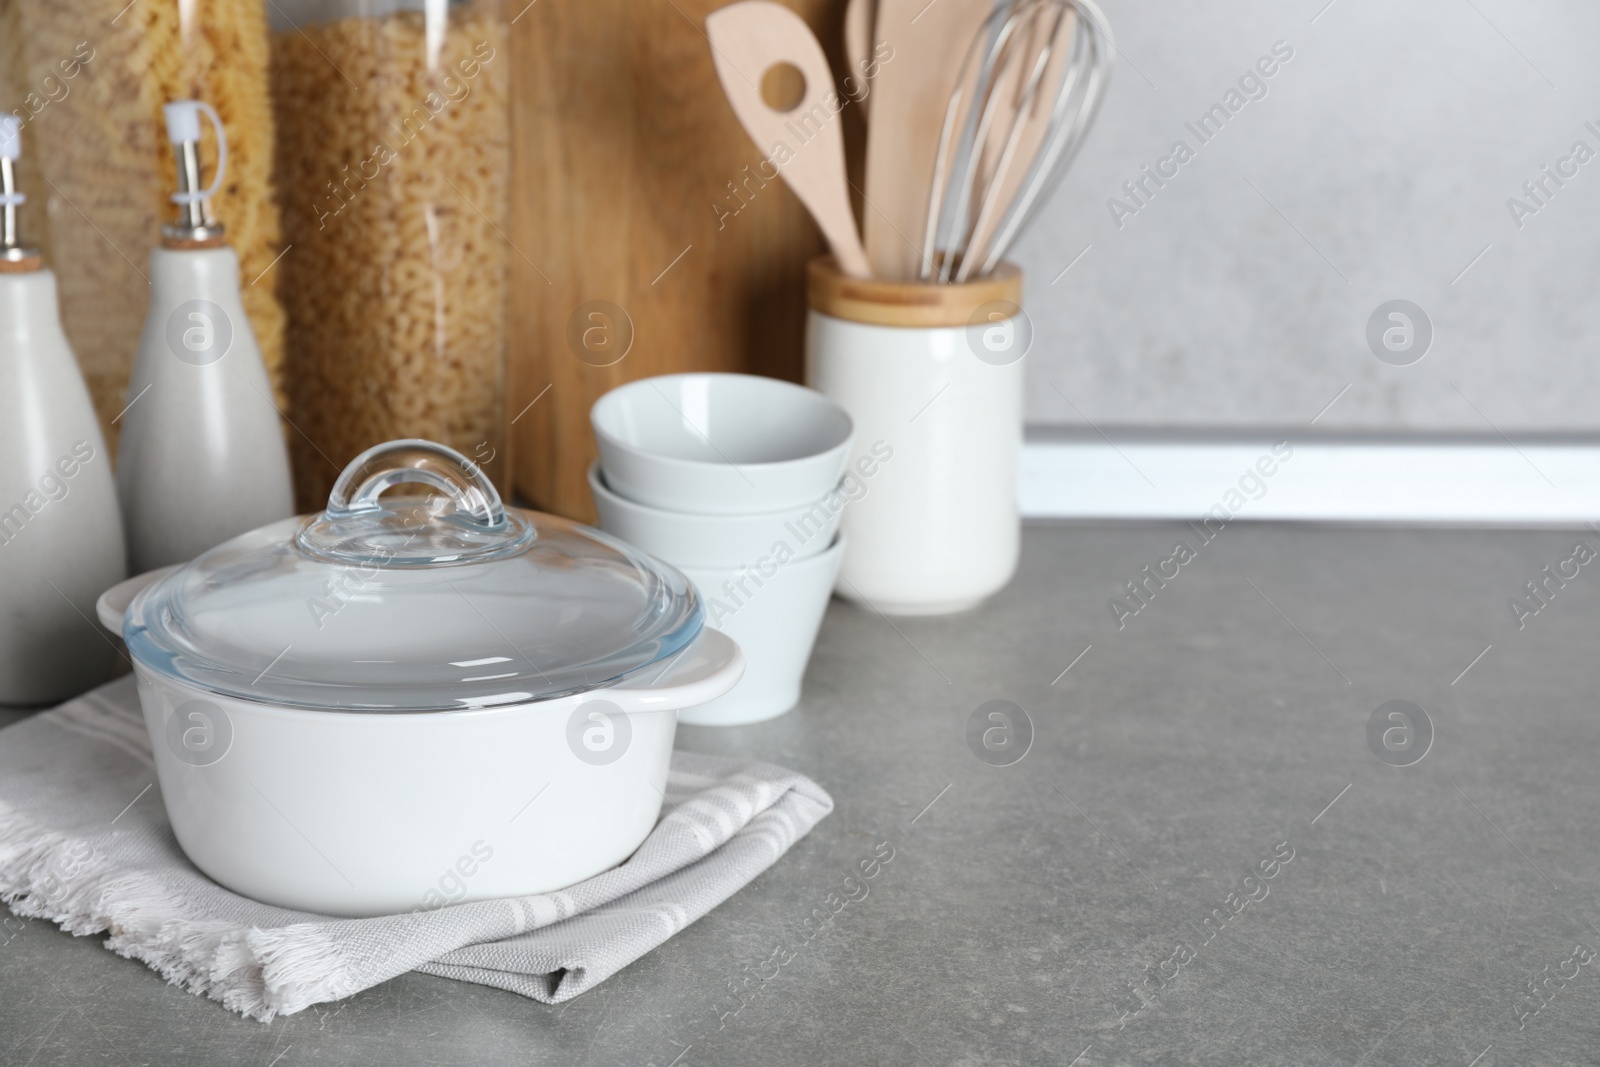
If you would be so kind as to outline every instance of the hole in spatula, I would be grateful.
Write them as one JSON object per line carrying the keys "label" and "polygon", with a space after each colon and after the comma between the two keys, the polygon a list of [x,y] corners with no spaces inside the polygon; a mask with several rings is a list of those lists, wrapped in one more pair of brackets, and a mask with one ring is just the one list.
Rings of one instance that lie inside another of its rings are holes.
{"label": "hole in spatula", "polygon": [[763,102],[775,111],[785,113],[792,111],[805,99],[807,85],[803,74],[793,63],[779,62],[768,68],[763,74],[760,88]]}

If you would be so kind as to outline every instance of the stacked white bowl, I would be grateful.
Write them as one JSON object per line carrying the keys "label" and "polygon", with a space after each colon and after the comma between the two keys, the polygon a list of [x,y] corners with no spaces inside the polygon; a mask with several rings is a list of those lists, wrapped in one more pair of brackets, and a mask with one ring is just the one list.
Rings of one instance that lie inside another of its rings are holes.
{"label": "stacked white bowl", "polygon": [[845,549],[836,529],[847,498],[840,484],[852,435],[851,419],[842,409],[813,390],[771,378],[732,374],[696,373],[642,379],[612,390],[597,401],[590,414],[601,458],[588,472],[601,529],[679,568],[696,584],[705,602],[707,624],[737,640],[747,658],[745,676],[732,691],[711,703],[680,711],[679,721],[697,725],[736,725],[762,721],[788,711],[799,701],[801,682]]}

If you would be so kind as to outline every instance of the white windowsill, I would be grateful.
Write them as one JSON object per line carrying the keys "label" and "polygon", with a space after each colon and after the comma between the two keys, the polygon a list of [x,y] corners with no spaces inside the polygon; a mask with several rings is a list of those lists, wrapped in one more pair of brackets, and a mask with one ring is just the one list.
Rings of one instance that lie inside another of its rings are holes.
{"label": "white windowsill", "polygon": [[[1061,430],[1030,428],[1022,456],[1020,498],[1024,518],[1123,519],[1196,519],[1221,504],[1234,519],[1511,525],[1587,525],[1600,521],[1600,437],[1483,438],[1436,435],[1397,436],[1305,435],[1303,431],[1266,431],[1232,434]],[[1272,456],[1273,444],[1287,439],[1293,452],[1285,461]],[[1247,477],[1264,455],[1273,474]]]}

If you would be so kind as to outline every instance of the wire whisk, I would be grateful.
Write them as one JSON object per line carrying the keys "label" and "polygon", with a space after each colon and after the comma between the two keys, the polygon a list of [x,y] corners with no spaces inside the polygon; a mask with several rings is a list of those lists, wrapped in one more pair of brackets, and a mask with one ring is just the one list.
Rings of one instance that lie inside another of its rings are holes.
{"label": "wire whisk", "polygon": [[1093,123],[1110,76],[1116,44],[1107,20],[1093,0],[1003,0],[986,20],[968,50],[943,118],[922,245],[922,280],[956,284],[991,272],[1065,175]]}

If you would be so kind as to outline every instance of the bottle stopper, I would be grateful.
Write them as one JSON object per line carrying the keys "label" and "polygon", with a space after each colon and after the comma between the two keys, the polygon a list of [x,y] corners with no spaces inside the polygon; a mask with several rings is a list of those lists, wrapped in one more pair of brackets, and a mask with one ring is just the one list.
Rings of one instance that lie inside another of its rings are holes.
{"label": "bottle stopper", "polygon": [[[178,222],[163,227],[163,245],[174,248],[193,248],[216,247],[224,243],[224,226],[214,218],[210,205],[225,176],[227,161],[227,145],[225,129],[216,110],[207,102],[196,100],[178,100],[165,105],[163,109],[169,140],[173,147],[176,164],[178,189],[170,198],[179,208]],[[217,159],[215,171],[210,186],[204,186],[200,151],[202,115],[211,123],[216,133]]]}
{"label": "bottle stopper", "polygon": [[26,195],[18,191],[16,166],[21,154],[21,120],[15,115],[0,116],[0,273],[21,273],[40,269],[42,263],[38,249],[22,245],[19,230],[19,209],[26,201]]}

